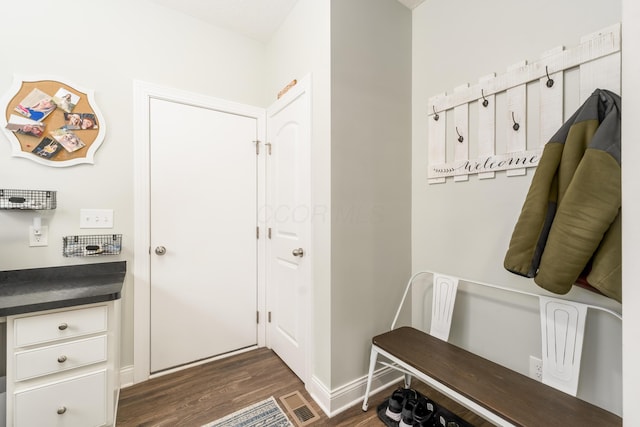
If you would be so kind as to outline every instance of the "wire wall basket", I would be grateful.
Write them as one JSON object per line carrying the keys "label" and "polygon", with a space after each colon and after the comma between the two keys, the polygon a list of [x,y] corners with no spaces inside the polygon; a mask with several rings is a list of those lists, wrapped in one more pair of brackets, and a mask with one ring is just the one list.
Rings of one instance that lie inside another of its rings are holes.
{"label": "wire wall basket", "polygon": [[85,235],[69,236],[63,237],[63,257],[70,257],[99,256],[104,255],[116,255],[121,253],[122,241],[122,234],[111,234],[109,235]]}
{"label": "wire wall basket", "polygon": [[56,209],[56,191],[34,190],[0,189],[0,209],[38,210],[51,209]]}

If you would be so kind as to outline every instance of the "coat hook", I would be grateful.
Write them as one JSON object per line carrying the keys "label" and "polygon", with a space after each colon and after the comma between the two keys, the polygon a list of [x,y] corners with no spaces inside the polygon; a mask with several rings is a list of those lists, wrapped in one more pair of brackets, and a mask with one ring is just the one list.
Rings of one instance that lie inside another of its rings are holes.
{"label": "coat hook", "polygon": [[435,121],[438,121],[439,120],[439,116],[435,109],[435,106],[432,106],[434,114],[434,117],[433,117]]}
{"label": "coat hook", "polygon": [[482,105],[484,106],[482,107],[487,107],[489,103],[489,101],[485,98],[484,93],[484,91],[485,90],[481,89],[481,95],[483,99]]}
{"label": "coat hook", "polygon": [[554,83],[554,80],[550,78],[548,70],[548,66],[545,66],[545,70],[547,78],[546,86],[549,88],[553,87]]}
{"label": "coat hook", "polygon": [[519,123],[517,123],[515,119],[515,115],[513,111],[512,112],[512,119],[514,124],[513,125],[513,129],[516,131],[518,131],[520,127]]}
{"label": "coat hook", "polygon": [[458,135],[458,142],[462,143],[464,140],[463,136],[459,133],[457,126],[456,127],[456,132]]}

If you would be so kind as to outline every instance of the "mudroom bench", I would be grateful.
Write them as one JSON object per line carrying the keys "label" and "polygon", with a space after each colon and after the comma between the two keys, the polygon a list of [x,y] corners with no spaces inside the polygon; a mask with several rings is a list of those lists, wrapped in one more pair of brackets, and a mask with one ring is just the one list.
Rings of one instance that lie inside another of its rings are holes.
{"label": "mudroom bench", "polygon": [[372,341],[379,354],[395,362],[414,376],[430,386],[473,410],[497,425],[534,426],[622,426],[621,418],[605,410],[462,349],[411,327],[402,327],[374,337]]}
{"label": "mudroom bench", "polygon": [[[569,393],[533,379],[447,342],[457,283],[453,286],[444,286],[440,293],[441,300],[450,302],[449,316],[443,322],[432,317],[431,334],[409,326],[394,327],[412,281],[413,277],[408,285],[390,331],[373,337],[369,372],[362,410],[366,411],[375,368],[378,363],[405,373],[405,386],[409,386],[413,376],[498,426],[609,426],[622,426],[621,417],[580,399]],[[434,274],[434,299],[439,297]],[[379,356],[387,360],[378,360]],[[437,310],[444,313],[448,310]]]}

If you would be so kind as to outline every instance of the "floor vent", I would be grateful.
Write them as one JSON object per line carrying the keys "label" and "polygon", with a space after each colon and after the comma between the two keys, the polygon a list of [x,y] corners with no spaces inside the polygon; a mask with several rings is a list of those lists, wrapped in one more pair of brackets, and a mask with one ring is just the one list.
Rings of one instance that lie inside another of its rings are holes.
{"label": "floor vent", "polygon": [[298,391],[286,395],[279,398],[289,414],[298,427],[306,426],[320,419],[319,415],[315,412],[311,406]]}

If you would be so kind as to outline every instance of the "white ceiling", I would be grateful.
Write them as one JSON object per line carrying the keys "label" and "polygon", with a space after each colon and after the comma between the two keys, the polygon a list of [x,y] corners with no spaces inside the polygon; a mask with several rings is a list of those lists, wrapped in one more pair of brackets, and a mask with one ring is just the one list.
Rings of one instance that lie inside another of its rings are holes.
{"label": "white ceiling", "polygon": [[[156,3],[196,18],[201,19],[209,23],[246,36],[262,42],[267,42],[276,30],[280,26],[298,0],[151,0]],[[426,0],[396,0],[410,9],[414,8]]]}

